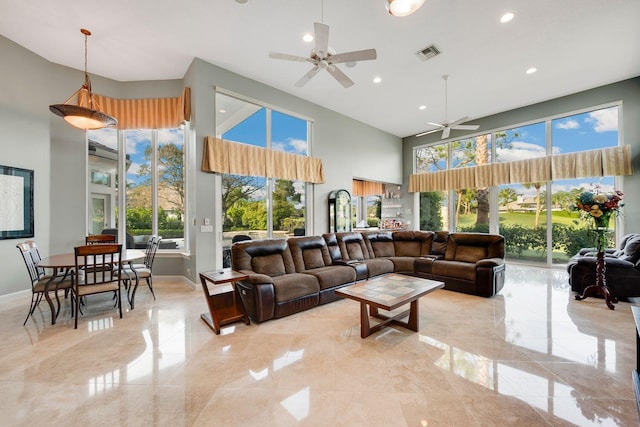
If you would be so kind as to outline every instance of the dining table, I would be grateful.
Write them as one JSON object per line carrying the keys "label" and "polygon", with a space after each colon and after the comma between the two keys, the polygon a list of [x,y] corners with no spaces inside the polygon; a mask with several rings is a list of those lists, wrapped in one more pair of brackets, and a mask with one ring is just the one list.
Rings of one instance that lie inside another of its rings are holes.
{"label": "dining table", "polygon": [[[50,256],[42,259],[37,263],[37,267],[54,270],[49,280],[45,285],[44,294],[47,302],[51,310],[51,320],[53,326],[56,323],[57,311],[49,294],[49,287],[55,283],[55,279],[72,273],[76,266],[76,261],[75,252],[70,252]],[[131,264],[135,261],[145,257],[145,251],[137,249],[127,249],[122,251],[120,262],[121,265],[125,263]],[[84,263],[83,256],[77,259],[80,264]]]}

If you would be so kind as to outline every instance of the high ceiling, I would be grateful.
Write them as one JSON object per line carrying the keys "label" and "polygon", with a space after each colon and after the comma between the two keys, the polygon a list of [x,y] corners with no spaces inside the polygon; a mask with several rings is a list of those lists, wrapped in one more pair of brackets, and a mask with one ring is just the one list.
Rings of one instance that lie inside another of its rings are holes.
{"label": "high ceiling", "polygon": [[[89,39],[88,72],[120,81],[181,79],[194,56],[404,138],[429,129],[428,123],[445,121],[444,75],[449,75],[448,120],[466,116],[476,118],[640,75],[640,1],[636,0],[429,0],[413,15],[401,18],[388,15],[381,0],[249,0],[244,6],[233,0],[113,0],[106,2],[67,0],[0,0],[0,34],[50,61],[78,69],[84,69],[83,38],[78,29],[87,28],[94,33]],[[312,67],[307,63],[269,59],[270,50],[307,57],[313,44],[305,43],[301,37],[312,30],[315,21],[330,25],[329,44],[337,52],[376,48],[378,60],[359,62],[355,67],[339,66],[356,84],[346,90],[324,70],[301,89],[293,84]],[[416,52],[434,43],[442,54],[425,62],[417,58]],[[509,10],[516,15],[512,21],[502,25],[498,19]],[[524,72],[532,66],[539,70],[530,76]],[[375,76],[382,78],[381,84],[372,83]]]}

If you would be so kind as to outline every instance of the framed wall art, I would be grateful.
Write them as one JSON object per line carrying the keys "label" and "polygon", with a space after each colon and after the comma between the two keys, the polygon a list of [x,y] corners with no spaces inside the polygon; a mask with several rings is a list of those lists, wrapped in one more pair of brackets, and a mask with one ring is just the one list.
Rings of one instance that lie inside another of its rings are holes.
{"label": "framed wall art", "polygon": [[34,237],[34,171],[30,170],[0,165],[0,239],[13,239]]}

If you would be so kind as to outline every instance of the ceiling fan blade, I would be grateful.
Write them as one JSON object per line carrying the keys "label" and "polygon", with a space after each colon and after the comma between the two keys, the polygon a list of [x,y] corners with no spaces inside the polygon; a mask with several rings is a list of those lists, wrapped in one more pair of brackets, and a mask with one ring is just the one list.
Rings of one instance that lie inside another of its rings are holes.
{"label": "ceiling fan blade", "polygon": [[270,52],[269,55],[270,58],[284,60],[294,61],[305,62],[311,62],[313,61],[309,58],[303,57],[295,55],[281,53],[275,52]]}
{"label": "ceiling fan blade", "polygon": [[450,132],[451,128],[447,126],[445,127],[444,127],[441,139],[445,139],[449,137],[450,136]]}
{"label": "ceiling fan blade", "polygon": [[420,133],[415,135],[416,137],[420,137],[425,135],[437,132],[441,130],[441,128],[437,128],[439,129],[434,129]]}
{"label": "ceiling fan blade", "polygon": [[368,60],[375,60],[377,57],[377,53],[375,49],[367,49],[365,50],[355,51],[332,55],[330,58],[330,62],[335,64],[337,63],[354,62]]}
{"label": "ceiling fan blade", "polygon": [[450,126],[454,126],[467,121],[471,119],[470,117],[466,116],[465,116],[449,123],[447,124]]}
{"label": "ceiling fan blade", "polygon": [[344,87],[346,88],[350,87],[354,85],[354,82],[345,74],[338,68],[334,66],[330,66],[326,68],[329,73]]}
{"label": "ceiling fan blade", "polygon": [[455,130],[477,130],[479,127],[479,125],[452,125],[451,128]]}
{"label": "ceiling fan blade", "polygon": [[295,86],[299,87],[303,87],[306,83],[320,71],[320,67],[316,65],[309,71],[300,79],[295,83]]}
{"label": "ceiling fan blade", "polygon": [[439,128],[435,130],[438,130],[442,129],[446,126],[445,125],[437,123],[430,122],[426,123],[430,125]]}
{"label": "ceiling fan blade", "polygon": [[315,48],[315,52],[323,57],[327,55],[328,51],[329,26],[321,23],[316,22],[314,25],[315,41],[316,39]]}

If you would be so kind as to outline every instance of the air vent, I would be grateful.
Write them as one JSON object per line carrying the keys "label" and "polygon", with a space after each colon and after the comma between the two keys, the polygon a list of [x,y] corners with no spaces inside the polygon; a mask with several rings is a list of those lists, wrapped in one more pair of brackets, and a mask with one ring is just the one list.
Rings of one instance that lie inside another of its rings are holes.
{"label": "air vent", "polygon": [[416,51],[416,55],[422,60],[425,61],[434,57],[440,54],[440,53],[439,49],[433,44],[417,52]]}

